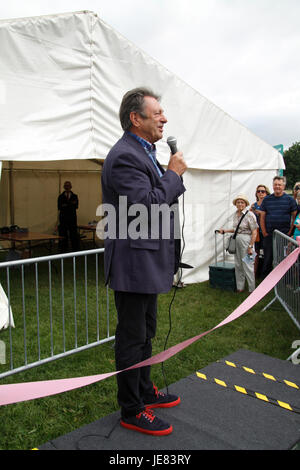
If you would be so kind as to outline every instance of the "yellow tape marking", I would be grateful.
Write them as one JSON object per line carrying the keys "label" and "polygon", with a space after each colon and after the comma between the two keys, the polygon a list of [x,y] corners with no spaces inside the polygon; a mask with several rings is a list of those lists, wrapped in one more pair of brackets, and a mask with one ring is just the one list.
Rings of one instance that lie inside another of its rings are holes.
{"label": "yellow tape marking", "polygon": [[232,366],[230,367],[235,367],[236,369],[236,365],[234,363],[227,361],[225,361],[227,365]]}
{"label": "yellow tape marking", "polygon": [[[281,407],[291,411],[294,411],[292,407],[287,403],[279,400],[273,400]],[[271,400],[271,403],[266,395],[256,392],[254,392],[254,394],[257,398],[266,402],[270,403],[274,404]],[[241,393],[248,395],[248,394],[247,390],[243,387],[235,385],[234,386],[235,390]],[[222,386],[227,387],[227,384],[223,381],[219,379],[215,378],[213,380],[218,384]],[[203,379],[208,380],[206,375],[197,371],[196,373],[198,377],[202,378]],[[284,381],[288,384],[295,387],[295,388],[299,388],[297,385],[292,382]],[[271,376],[270,376],[272,380],[277,380]],[[37,449],[31,449],[34,450],[39,450]]]}
{"label": "yellow tape marking", "polygon": [[271,380],[276,381],[275,377],[269,374],[265,373],[261,374],[266,378]]}
{"label": "yellow tape marking", "polygon": [[[274,381],[278,381],[285,384],[298,390],[300,390],[300,387],[295,383],[284,379],[280,380],[276,379],[273,375],[262,372],[258,372],[258,374],[260,374],[264,377],[266,378]],[[222,361],[216,361],[219,362],[224,363],[229,366],[237,368],[238,367],[242,368],[243,369],[247,372],[254,374],[256,374],[256,372],[251,368],[237,364],[237,366],[235,363],[225,360],[224,362]]]}
{"label": "yellow tape marking", "polygon": [[226,383],[223,381],[219,379],[215,379],[217,378],[214,379],[216,383],[222,386],[227,387]]}
{"label": "yellow tape marking", "polygon": [[289,410],[293,411],[291,407],[288,403],[282,402],[278,400],[277,399],[278,404],[282,407]]}
{"label": "yellow tape marking", "polygon": [[205,374],[198,372],[197,371],[197,375],[201,378],[205,380],[207,380],[207,378]]}
{"label": "yellow tape marking", "polygon": [[255,392],[255,394],[257,397],[258,398],[262,400],[267,402],[269,401],[267,397],[265,395]]}
{"label": "yellow tape marking", "polygon": [[299,389],[298,385],[294,383],[287,380],[284,380],[285,383],[289,386],[293,387],[297,389]]}

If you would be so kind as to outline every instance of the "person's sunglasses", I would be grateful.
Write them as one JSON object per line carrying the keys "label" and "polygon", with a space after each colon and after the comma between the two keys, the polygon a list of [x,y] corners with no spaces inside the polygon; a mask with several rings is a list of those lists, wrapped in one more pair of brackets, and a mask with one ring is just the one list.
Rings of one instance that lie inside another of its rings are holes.
{"label": "person's sunglasses", "polygon": [[266,193],[266,190],[257,190],[257,193]]}
{"label": "person's sunglasses", "polygon": [[296,186],[294,190],[295,191],[299,191],[300,190],[300,186]]}

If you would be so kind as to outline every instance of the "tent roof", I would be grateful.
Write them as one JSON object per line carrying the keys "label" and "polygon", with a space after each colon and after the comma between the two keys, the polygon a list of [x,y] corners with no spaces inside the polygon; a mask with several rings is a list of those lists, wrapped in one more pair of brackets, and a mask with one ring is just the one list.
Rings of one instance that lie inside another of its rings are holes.
{"label": "tent roof", "polygon": [[184,152],[189,168],[215,170],[260,170],[284,168],[283,158],[280,153],[138,48],[104,22],[92,11],[77,12],[26,18],[4,20],[0,21],[0,41],[1,45],[0,60],[1,73],[0,84],[0,160],[17,160],[21,161],[105,158],[110,148],[122,134],[118,116],[120,101],[126,91],[140,85],[148,86],[162,95],[162,105],[166,112],[168,123],[165,128],[165,138],[157,144],[161,163],[166,164],[169,157],[169,150],[166,141],[168,135],[177,135],[179,148]]}

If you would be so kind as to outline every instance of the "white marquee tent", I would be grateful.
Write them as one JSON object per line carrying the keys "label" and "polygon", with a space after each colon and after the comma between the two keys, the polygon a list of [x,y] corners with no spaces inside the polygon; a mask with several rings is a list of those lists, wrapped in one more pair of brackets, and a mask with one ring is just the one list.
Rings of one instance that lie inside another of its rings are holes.
{"label": "white marquee tent", "polygon": [[[122,134],[118,118],[118,110],[122,96],[127,90],[145,84],[162,95],[162,104],[168,120],[163,141],[158,143],[159,159],[163,165],[168,163],[169,151],[166,141],[168,134],[177,136],[178,146],[184,153],[189,169],[184,176],[185,187],[185,248],[183,261],[194,266],[193,270],[185,270],[183,279],[185,283],[200,282],[208,279],[208,266],[214,259],[214,230],[227,224],[234,209],[231,199],[242,191],[253,203],[256,184],[262,183],[271,186],[272,178],[284,165],[281,154],[126,39],[104,22],[93,12],[84,11],[72,13],[0,21],[0,158],[5,169],[13,168],[19,176],[18,185],[14,184],[15,211],[19,215],[16,224],[34,229],[38,227],[48,231],[57,219],[55,211],[58,187],[54,181],[49,183],[44,172],[41,178],[40,169],[70,171],[76,164],[81,172],[76,181],[76,188],[85,209],[80,214],[82,224],[96,216],[96,208],[101,200],[99,168],[94,160],[104,160],[110,148]],[[9,223],[8,179],[4,170],[1,188],[0,226]],[[43,188],[43,196],[37,196],[34,180]],[[34,223],[30,218],[29,212],[34,213]],[[97,191],[90,194],[92,185]],[[19,193],[19,209],[16,200]],[[54,185],[55,191],[49,195]],[[87,215],[89,207],[92,212]]]}

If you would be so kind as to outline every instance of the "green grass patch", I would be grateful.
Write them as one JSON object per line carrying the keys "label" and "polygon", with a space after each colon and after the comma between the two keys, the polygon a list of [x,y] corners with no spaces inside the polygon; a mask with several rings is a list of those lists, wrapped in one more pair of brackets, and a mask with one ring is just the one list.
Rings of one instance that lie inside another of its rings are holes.
{"label": "green grass patch", "polygon": [[[116,380],[112,377],[98,383],[58,395],[0,407],[1,432],[0,449],[31,449],[85,425],[118,410]],[[270,292],[266,297],[240,318],[212,332],[168,360],[164,365],[167,382],[170,384],[239,349],[247,349],[285,360],[291,353],[292,342],[299,337],[299,331],[283,308],[276,301],[266,312],[261,310],[274,296]],[[247,297],[247,293],[241,294],[210,288],[208,281],[178,289],[171,313],[171,332],[167,344],[167,348],[210,329],[222,321]],[[56,379],[90,375],[114,371],[114,356],[113,343],[107,343],[96,347],[17,374],[3,379],[2,384]],[[62,319],[62,297],[60,277],[60,265],[57,261],[56,269],[52,269],[52,317],[50,321],[49,279],[47,265],[39,273],[39,324],[41,339],[40,344],[41,358],[50,355],[52,339],[49,335],[49,321],[53,323],[55,354],[63,350]],[[35,359],[38,352],[35,278],[34,267],[26,268],[25,276],[26,288],[26,341],[30,351],[28,361]],[[14,348],[14,368],[24,362],[24,348],[22,302],[21,292],[19,287],[20,271],[15,269],[11,290],[14,319],[17,327],[12,331]],[[65,268],[66,285],[64,295],[66,348],[72,348],[75,340],[74,323],[73,267],[70,262]],[[76,303],[78,344],[86,344],[86,334],[84,264],[83,259],[76,268]],[[163,350],[169,327],[169,306],[174,290],[159,296],[157,335],[153,342],[153,355]],[[93,273],[96,267],[88,260],[88,298],[89,323],[88,332],[90,342],[97,339],[97,331],[95,314],[96,290]],[[101,266],[99,291],[100,303],[99,330],[102,337],[107,334],[106,315],[106,290],[103,286],[103,275]],[[159,389],[165,386],[161,364],[152,367],[152,377]],[[114,334],[116,318],[112,292],[110,291],[110,314],[111,318],[110,335]],[[0,331],[0,340],[8,341],[9,331]],[[6,280],[2,273],[1,284],[6,289]],[[0,365],[0,373],[4,366]]]}

